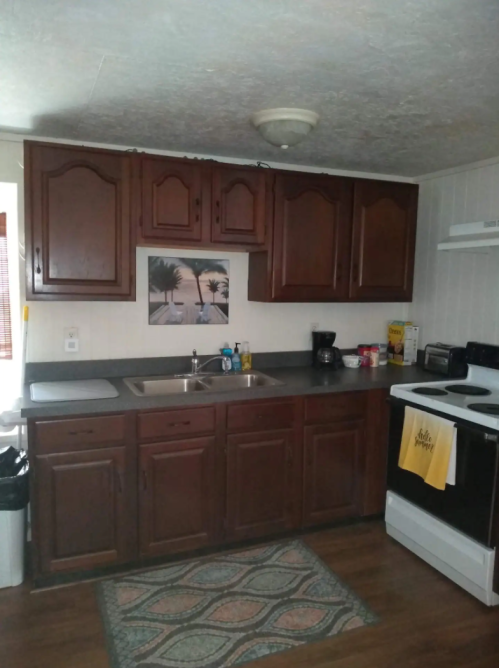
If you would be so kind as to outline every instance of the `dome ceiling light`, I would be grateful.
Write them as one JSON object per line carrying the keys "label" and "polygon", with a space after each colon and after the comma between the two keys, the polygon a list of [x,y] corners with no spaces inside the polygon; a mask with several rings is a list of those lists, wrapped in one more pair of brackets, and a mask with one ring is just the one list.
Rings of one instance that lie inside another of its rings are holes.
{"label": "dome ceiling light", "polygon": [[266,141],[275,146],[285,149],[296,145],[302,141],[318,123],[319,115],[312,111],[302,109],[286,108],[278,108],[259,111],[251,115],[251,122],[255,126]]}

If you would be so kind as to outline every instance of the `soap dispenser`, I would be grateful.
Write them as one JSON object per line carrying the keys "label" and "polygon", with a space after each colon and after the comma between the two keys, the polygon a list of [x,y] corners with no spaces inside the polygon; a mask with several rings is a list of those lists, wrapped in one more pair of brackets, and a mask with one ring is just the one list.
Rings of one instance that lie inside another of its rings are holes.
{"label": "soap dispenser", "polygon": [[244,341],[242,345],[241,356],[242,370],[245,371],[251,370],[252,366],[252,358],[250,350],[248,341]]}
{"label": "soap dispenser", "polygon": [[241,344],[236,342],[235,346],[234,353],[232,356],[232,366],[234,371],[240,371],[242,370],[241,359],[239,354],[239,350],[238,346]]}

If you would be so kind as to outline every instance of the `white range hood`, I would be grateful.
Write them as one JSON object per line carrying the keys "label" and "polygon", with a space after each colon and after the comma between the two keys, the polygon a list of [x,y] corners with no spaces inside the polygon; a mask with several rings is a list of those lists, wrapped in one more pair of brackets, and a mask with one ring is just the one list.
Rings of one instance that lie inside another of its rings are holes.
{"label": "white range hood", "polygon": [[497,248],[499,251],[499,220],[493,220],[489,221],[469,223],[454,225],[449,228],[449,236],[440,242],[437,246],[438,250],[456,250],[487,253],[492,248]]}

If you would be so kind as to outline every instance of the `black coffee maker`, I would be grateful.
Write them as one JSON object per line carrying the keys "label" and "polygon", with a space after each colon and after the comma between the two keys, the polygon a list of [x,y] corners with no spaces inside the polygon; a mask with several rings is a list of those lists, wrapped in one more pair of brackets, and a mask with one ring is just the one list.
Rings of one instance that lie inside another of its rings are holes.
{"label": "black coffee maker", "polygon": [[344,366],[340,350],[333,346],[336,338],[336,333],[329,331],[312,331],[313,347],[313,365],[317,368],[323,368],[338,369]]}

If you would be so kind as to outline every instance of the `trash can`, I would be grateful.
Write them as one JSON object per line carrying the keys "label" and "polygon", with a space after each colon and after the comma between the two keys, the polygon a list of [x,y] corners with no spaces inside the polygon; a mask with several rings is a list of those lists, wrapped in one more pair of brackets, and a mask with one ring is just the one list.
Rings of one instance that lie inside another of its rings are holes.
{"label": "trash can", "polygon": [[0,589],[21,584],[24,578],[24,550],[26,539],[26,509],[29,499],[29,466],[27,454],[12,447],[0,450]]}

